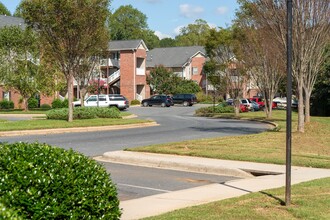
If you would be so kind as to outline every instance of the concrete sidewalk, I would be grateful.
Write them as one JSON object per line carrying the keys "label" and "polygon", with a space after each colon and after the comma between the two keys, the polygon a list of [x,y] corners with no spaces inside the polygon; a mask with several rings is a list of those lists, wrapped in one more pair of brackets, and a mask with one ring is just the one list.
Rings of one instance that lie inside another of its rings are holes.
{"label": "concrete sidewalk", "polygon": [[[115,152],[106,152],[103,156],[94,158],[97,160],[108,162],[129,164],[134,165],[180,170],[241,177],[242,179],[230,181],[223,184],[212,184],[184,190],[173,192],[160,194],[121,202],[120,206],[123,210],[122,220],[134,220],[152,216],[187,207],[239,196],[252,192],[256,192],[285,186],[285,166],[279,165],[233,161],[222,160],[194,157],[158,154],[142,153],[122,151]],[[322,169],[298,167],[292,167],[291,179],[291,183],[294,184],[321,178],[330,177],[330,169]]]}

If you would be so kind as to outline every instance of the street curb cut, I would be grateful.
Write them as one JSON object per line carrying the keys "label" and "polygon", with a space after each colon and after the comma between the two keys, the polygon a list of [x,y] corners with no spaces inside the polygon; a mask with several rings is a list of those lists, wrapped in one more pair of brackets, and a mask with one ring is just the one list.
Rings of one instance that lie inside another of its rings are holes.
{"label": "street curb cut", "polygon": [[163,155],[164,158],[160,155],[149,153],[134,152],[124,151],[114,151],[112,152],[105,152],[102,156],[94,157],[94,159],[99,161],[106,162],[118,163],[130,165],[144,166],[148,167],[168,169],[184,171],[191,172],[205,173],[218,175],[233,176],[241,178],[250,178],[255,177],[249,173],[237,168],[229,167],[218,165],[210,165],[204,164],[197,162],[192,161],[172,160],[167,157],[169,155]]}

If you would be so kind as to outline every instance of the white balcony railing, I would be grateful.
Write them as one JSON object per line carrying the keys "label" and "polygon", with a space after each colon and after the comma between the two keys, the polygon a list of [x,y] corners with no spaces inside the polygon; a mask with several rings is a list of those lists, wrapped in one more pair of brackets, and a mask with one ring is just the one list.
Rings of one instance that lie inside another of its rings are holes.
{"label": "white balcony railing", "polygon": [[136,68],[136,75],[145,75],[145,68]]}
{"label": "white balcony railing", "polygon": [[108,66],[113,67],[120,67],[119,60],[117,59],[112,59],[108,58],[110,59],[101,59],[100,62],[100,66],[104,67]]}
{"label": "white balcony railing", "polygon": [[120,70],[117,70],[117,71],[110,75],[108,78],[107,82],[111,84],[112,83],[120,77]]}

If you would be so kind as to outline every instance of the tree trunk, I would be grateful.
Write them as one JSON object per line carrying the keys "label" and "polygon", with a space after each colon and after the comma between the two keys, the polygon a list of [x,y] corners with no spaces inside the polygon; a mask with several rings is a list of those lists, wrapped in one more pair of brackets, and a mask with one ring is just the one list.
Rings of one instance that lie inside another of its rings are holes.
{"label": "tree trunk", "polygon": [[310,94],[306,92],[305,93],[305,122],[308,123],[310,122]]}
{"label": "tree trunk", "polygon": [[23,97],[23,100],[24,112],[27,112],[28,110],[28,98],[27,97]]}
{"label": "tree trunk", "polygon": [[72,122],[73,120],[73,103],[72,105],[73,99],[73,76],[71,73],[68,77],[67,83],[68,93],[68,122]]}
{"label": "tree trunk", "polygon": [[[299,95],[298,102],[298,132],[304,133],[304,105],[303,90],[302,83],[299,83],[298,81],[298,97]],[[287,104],[289,104],[288,102]]]}
{"label": "tree trunk", "polygon": [[235,109],[234,107],[235,116],[238,117],[239,117],[240,107],[240,103],[238,99],[235,99],[234,101],[234,105]]}
{"label": "tree trunk", "polygon": [[81,88],[79,92],[80,92],[81,107],[84,107],[84,98],[87,92],[88,91],[84,88],[82,88],[82,90]]}

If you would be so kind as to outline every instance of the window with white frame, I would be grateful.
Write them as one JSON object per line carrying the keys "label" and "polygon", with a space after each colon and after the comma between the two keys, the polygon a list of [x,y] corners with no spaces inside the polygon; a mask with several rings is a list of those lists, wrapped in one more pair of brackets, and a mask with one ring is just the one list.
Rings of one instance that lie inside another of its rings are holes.
{"label": "window with white frame", "polygon": [[193,75],[198,75],[198,67],[192,67],[192,71]]}
{"label": "window with white frame", "polygon": [[8,91],[4,91],[2,97],[3,101],[4,100],[10,101],[10,92]]}

